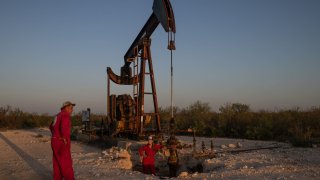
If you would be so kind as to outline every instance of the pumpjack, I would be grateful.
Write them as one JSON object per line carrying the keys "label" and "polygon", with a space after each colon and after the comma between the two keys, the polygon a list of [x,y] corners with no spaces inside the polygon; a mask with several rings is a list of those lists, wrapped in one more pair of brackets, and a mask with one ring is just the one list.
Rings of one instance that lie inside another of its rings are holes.
{"label": "pumpjack", "polygon": [[[175,35],[176,31],[174,14],[171,4],[169,0],[154,0],[153,2],[152,13],[127,51],[124,56],[124,64],[120,70],[120,75],[115,74],[110,67],[107,67],[107,105],[109,134],[113,136],[119,135],[123,135],[141,137],[150,134],[161,134],[160,119],[154,74],[152,62],[151,49],[151,36],[160,23],[163,28],[168,34],[168,48],[171,52],[171,66],[172,64],[172,50],[175,50]],[[118,85],[132,85],[133,89],[132,96],[129,94],[122,94],[120,95],[110,94],[110,80]],[[145,113],[145,95],[152,95],[153,112]],[[145,92],[145,84],[146,76],[149,76],[150,80],[151,92]]]}

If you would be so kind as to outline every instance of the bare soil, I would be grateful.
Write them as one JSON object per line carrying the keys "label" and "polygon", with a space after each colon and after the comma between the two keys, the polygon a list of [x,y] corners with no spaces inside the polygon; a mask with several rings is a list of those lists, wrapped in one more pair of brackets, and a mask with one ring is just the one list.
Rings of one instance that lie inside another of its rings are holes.
{"label": "bare soil", "polygon": [[[306,148],[299,148],[293,147],[286,143],[282,143],[266,141],[258,141],[218,138],[197,138],[197,152],[202,151],[202,140],[205,145],[205,152],[196,157],[191,155],[192,150],[192,137],[177,137],[185,148],[179,150],[180,162],[181,166],[178,173],[178,177],[172,179],[280,179],[320,179],[320,147]],[[141,173],[141,167],[138,156],[137,149],[146,142],[137,142],[122,139],[117,141],[119,146],[106,149],[106,146],[94,145],[78,141],[72,141],[72,156],[76,179],[160,179],[167,178],[168,168],[166,165],[166,157],[159,153],[156,155],[157,176],[147,175]],[[52,152],[50,144],[50,133],[48,129],[42,128],[37,129],[23,130],[14,130],[0,131],[0,179],[52,179]],[[215,146],[211,151],[211,140]],[[200,156],[206,154],[209,156]]]}

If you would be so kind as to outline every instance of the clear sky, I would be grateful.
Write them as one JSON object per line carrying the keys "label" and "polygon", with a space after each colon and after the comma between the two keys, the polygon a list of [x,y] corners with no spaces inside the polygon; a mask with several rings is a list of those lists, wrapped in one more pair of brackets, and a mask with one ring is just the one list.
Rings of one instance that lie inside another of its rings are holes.
{"label": "clear sky", "polygon": [[[320,0],[171,0],[175,16],[177,30],[176,37],[176,50],[173,55],[174,67],[174,106],[185,107],[198,100],[209,103],[214,111],[227,102],[248,104],[254,110],[266,109],[264,110],[287,109],[295,107],[308,108],[320,105]],[[77,103],[76,112],[90,107],[95,113],[106,113],[106,100],[107,92],[106,67],[110,66],[118,74],[123,62],[123,56],[152,12],[152,0],[71,0],[67,1],[61,0],[50,1],[40,0],[0,0],[0,106],[9,105],[20,108],[25,111],[51,114],[57,112],[63,101],[68,100]],[[159,106],[165,107],[170,106],[170,53],[167,49],[167,35],[160,25],[152,36],[152,52]],[[124,93],[126,88],[113,86],[112,91],[117,94]]]}

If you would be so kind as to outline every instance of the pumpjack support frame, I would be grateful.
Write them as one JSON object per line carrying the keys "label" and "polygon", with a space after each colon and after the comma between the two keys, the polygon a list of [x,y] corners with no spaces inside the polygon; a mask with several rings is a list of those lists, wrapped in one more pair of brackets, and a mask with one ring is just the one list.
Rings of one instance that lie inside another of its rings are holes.
{"label": "pumpjack support frame", "polygon": [[[157,134],[161,133],[160,118],[158,107],[158,102],[151,53],[151,36],[152,34],[159,24],[161,24],[165,31],[168,32],[168,50],[175,50],[175,38],[174,36],[176,31],[173,11],[169,0],[154,0],[152,9],[154,10],[151,15],[131,45],[124,56],[124,64],[121,68],[120,76],[116,75],[109,66],[107,69],[108,81],[107,107],[109,124],[117,124],[113,134],[124,133],[131,135],[134,134],[139,136],[143,136],[147,134],[153,133]],[[110,95],[110,80],[119,85],[133,85],[133,97],[132,99],[134,103],[128,103],[123,100],[129,98],[121,98],[117,99],[114,95]],[[152,95],[153,105],[154,112],[149,113],[145,113],[145,95]],[[148,74],[150,76],[151,92],[145,92],[145,81]],[[125,116],[125,109],[130,109],[129,104],[134,105],[134,112],[130,114],[134,120],[127,114]],[[155,122],[155,129],[147,129],[147,125],[150,118]],[[134,71],[132,76],[132,70],[131,65],[133,61],[133,67]],[[132,122],[131,123],[120,123],[121,121]],[[130,124],[127,126],[124,124]]]}

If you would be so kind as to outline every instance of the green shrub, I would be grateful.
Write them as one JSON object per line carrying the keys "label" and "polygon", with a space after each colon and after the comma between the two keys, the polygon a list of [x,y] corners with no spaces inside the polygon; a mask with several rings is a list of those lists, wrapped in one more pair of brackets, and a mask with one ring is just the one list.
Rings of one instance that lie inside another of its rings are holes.
{"label": "green shrub", "polygon": [[28,128],[41,127],[45,126],[48,127],[51,122],[53,117],[46,114],[40,115],[39,115],[35,113],[30,113],[24,112],[18,108],[14,108],[14,110],[11,106],[8,106],[4,107],[0,107],[0,128],[13,129]]}
{"label": "green shrub", "polygon": [[295,108],[291,110],[283,110],[275,112],[261,111],[253,113],[248,105],[237,103],[232,104],[228,103],[219,108],[220,113],[211,112],[208,107],[208,103],[203,103],[197,100],[197,102],[181,110],[176,112],[176,121],[177,119],[176,129],[181,130],[185,130],[189,128],[196,129],[197,134],[202,136],[242,138],[250,139],[265,140],[290,141],[294,146],[309,146],[313,143],[317,143],[320,138],[320,107],[315,107],[310,110],[302,111],[298,108]]}
{"label": "green shrub", "polygon": [[[208,103],[204,103],[197,101],[189,106],[181,109],[174,107],[175,127],[176,130],[186,130],[190,128],[196,130],[196,134],[201,136],[243,138],[250,139],[267,140],[289,141],[296,146],[309,146],[313,143],[320,143],[320,107],[314,107],[306,111],[302,111],[298,108],[290,110],[283,110],[275,112],[262,111],[256,112],[252,112],[249,106],[241,103],[228,103],[220,107],[218,112],[212,112]],[[54,117],[47,114],[39,115],[35,113],[27,113],[22,111],[18,108],[7,107],[0,107],[0,128],[12,129],[40,127],[48,127]],[[160,108],[161,128],[168,129],[171,116],[171,108]],[[91,114],[91,119],[96,127],[100,127],[102,120],[107,116],[96,114]],[[80,112],[71,118],[73,127],[82,125],[81,116]]]}

